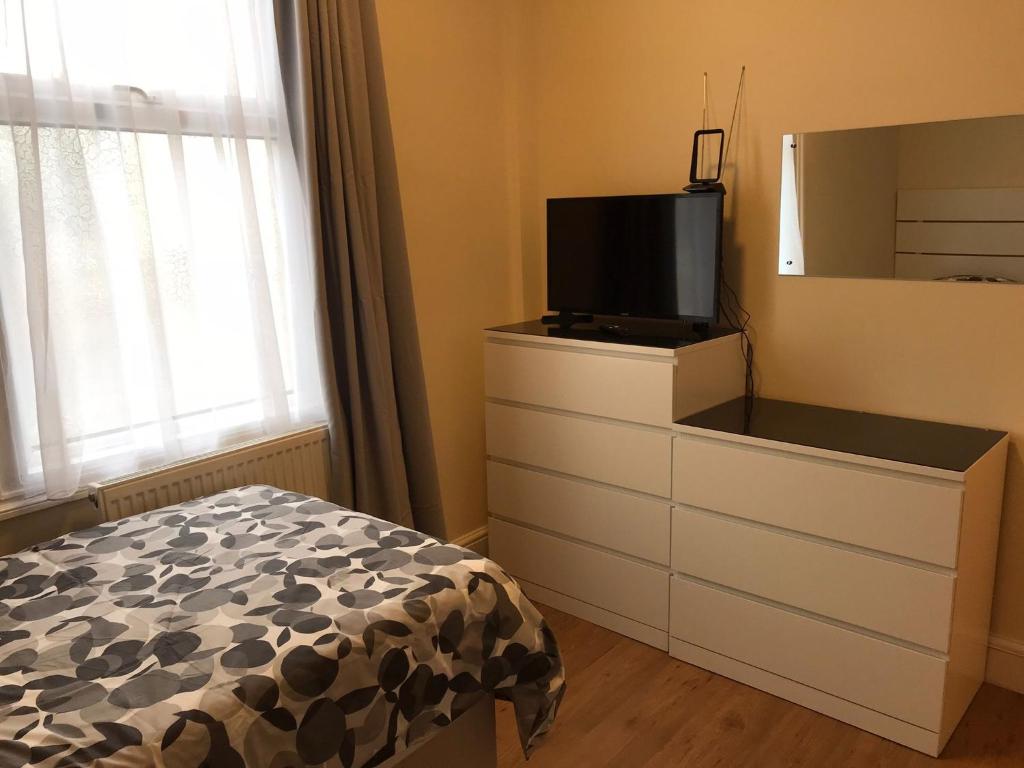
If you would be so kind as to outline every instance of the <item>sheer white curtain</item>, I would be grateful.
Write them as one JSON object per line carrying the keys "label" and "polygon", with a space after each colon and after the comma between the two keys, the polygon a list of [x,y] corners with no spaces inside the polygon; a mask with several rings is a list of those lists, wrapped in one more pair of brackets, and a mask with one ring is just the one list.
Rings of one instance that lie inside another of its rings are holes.
{"label": "sheer white curtain", "polygon": [[0,419],[1,489],[6,496],[64,496],[89,483],[324,418],[314,333],[312,264],[301,190],[285,114],[271,2],[251,0],[0,0],[0,348],[7,419]]}

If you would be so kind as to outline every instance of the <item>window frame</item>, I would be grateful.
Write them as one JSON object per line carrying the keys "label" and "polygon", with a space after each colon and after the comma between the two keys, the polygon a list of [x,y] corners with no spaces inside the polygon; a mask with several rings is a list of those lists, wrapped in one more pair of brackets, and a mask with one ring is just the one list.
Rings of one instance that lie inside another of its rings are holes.
{"label": "window frame", "polygon": [[[24,74],[0,72],[0,128],[17,126],[158,135],[206,137],[228,141],[276,141],[279,137],[279,117],[254,97],[238,97],[226,108],[222,99],[215,110],[210,104],[211,96],[196,96],[165,91],[148,92],[137,85],[115,84],[111,86],[60,88],[56,80],[36,79]],[[20,474],[16,430],[12,413],[17,407],[11,403],[7,380],[0,374],[0,480],[0,521],[31,511],[86,498],[101,481],[94,481],[101,458],[81,463],[82,485],[69,495],[58,497],[17,489],[20,484],[31,487],[41,480],[41,473]],[[277,435],[256,422],[219,432],[214,450],[205,450],[195,455],[206,455]],[[170,465],[191,457],[169,459],[155,452],[138,454],[139,473]],[[3,317],[0,313],[0,371],[8,357]],[[258,397],[217,406],[230,409],[259,402]],[[201,414],[202,410],[174,414],[171,419],[176,422]],[[326,422],[320,418],[290,426],[298,430]],[[291,407],[295,405],[296,386],[283,391]],[[108,430],[112,433],[153,425],[148,422]],[[77,436],[78,441],[103,434],[107,430]],[[39,444],[30,448],[38,453]]]}

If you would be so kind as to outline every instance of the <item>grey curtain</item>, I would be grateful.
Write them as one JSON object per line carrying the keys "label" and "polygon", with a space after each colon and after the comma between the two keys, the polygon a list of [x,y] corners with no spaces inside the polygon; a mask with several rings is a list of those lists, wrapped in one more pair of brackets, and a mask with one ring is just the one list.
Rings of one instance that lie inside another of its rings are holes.
{"label": "grey curtain", "polygon": [[293,137],[307,171],[309,200],[320,281],[320,341],[329,401],[335,501],[360,511],[441,537],[445,532],[415,316],[375,8],[373,0],[275,0],[283,74]]}

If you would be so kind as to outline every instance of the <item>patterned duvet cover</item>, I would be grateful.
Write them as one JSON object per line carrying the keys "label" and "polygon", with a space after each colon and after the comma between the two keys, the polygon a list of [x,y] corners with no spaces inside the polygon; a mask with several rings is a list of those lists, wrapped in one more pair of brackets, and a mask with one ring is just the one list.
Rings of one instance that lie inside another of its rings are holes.
{"label": "patterned duvet cover", "polygon": [[551,724],[564,688],[561,658],[552,632],[515,583],[495,563],[469,551],[331,503],[266,486],[248,486],[70,534],[0,560],[0,766],[238,766],[278,768],[300,765],[377,766],[456,718],[489,693],[514,703],[524,750]]}

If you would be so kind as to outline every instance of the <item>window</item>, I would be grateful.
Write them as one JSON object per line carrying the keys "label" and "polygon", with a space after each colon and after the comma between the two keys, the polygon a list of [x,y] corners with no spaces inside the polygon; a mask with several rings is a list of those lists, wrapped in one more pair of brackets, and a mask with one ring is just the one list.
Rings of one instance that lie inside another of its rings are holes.
{"label": "window", "polygon": [[0,3],[0,337],[6,418],[0,418],[0,490],[6,496],[65,495],[85,484],[323,419],[314,330],[312,262],[298,171],[285,117],[271,4],[238,0],[25,0]]}

